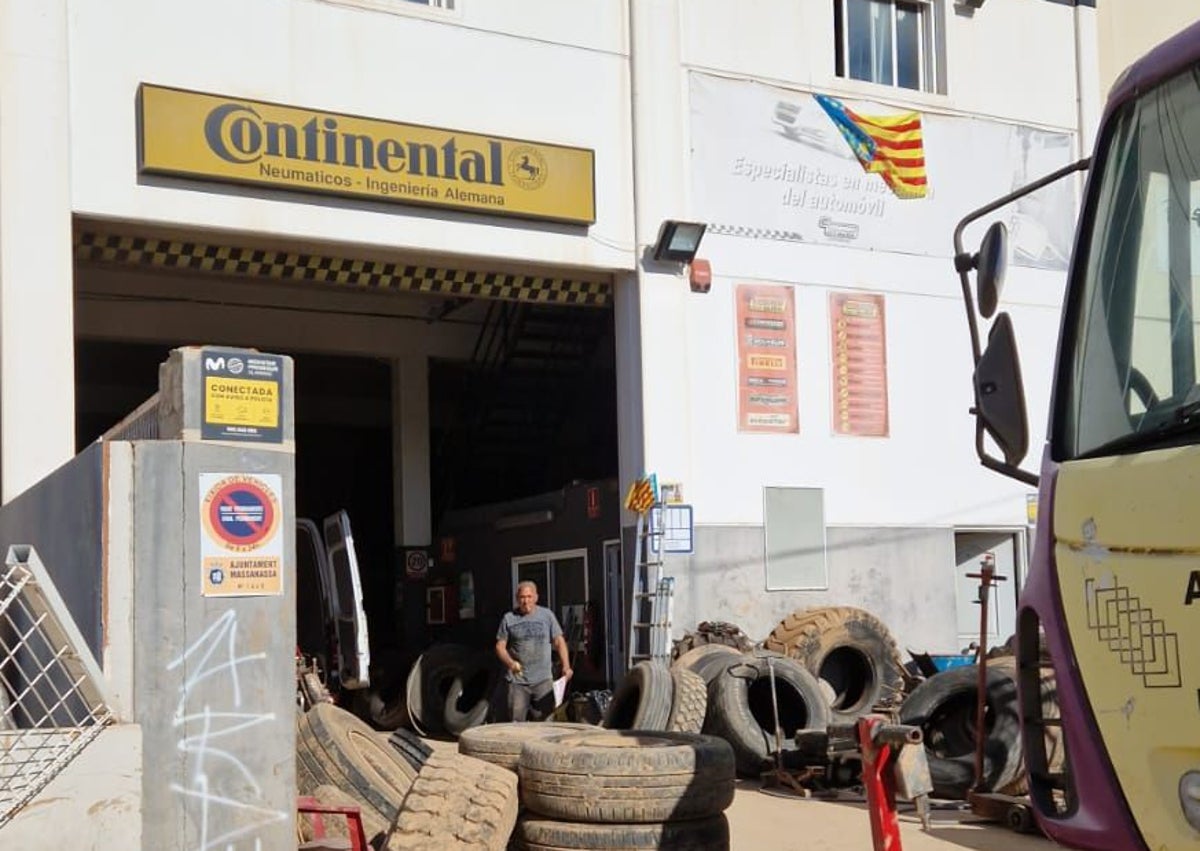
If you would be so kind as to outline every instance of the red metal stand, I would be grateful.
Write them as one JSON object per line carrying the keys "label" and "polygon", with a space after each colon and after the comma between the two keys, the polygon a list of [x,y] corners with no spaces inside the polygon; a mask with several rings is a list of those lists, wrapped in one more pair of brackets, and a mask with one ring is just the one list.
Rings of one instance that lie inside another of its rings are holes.
{"label": "red metal stand", "polygon": [[890,742],[891,736],[882,735],[887,719],[880,716],[864,716],[857,721],[857,729],[862,758],[862,781],[865,789],[873,841],[873,851],[902,851],[896,804],[896,782],[892,766],[893,756],[893,746]]}
{"label": "red metal stand", "polygon": [[298,796],[297,801],[297,813],[313,815],[311,821],[315,839],[326,839],[324,815],[336,815],[344,817],[349,824],[350,844],[352,851],[369,851],[360,811],[357,807],[349,807],[329,806],[321,803],[311,796]]}

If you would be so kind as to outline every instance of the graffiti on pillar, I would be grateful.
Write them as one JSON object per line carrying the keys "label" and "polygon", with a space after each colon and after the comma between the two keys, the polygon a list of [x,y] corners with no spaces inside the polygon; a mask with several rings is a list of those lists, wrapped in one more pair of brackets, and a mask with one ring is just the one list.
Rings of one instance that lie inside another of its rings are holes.
{"label": "graffiti on pillar", "polygon": [[192,757],[184,783],[172,783],[171,791],[185,799],[185,806],[194,810],[200,833],[197,851],[231,851],[244,842],[257,851],[262,850],[260,828],[289,819],[289,813],[265,806],[261,784],[254,771],[239,756],[240,744],[253,740],[253,729],[276,721],[275,712],[255,712],[253,707],[243,705],[241,684],[244,677],[250,676],[266,661],[266,653],[244,653],[239,649],[237,613],[231,609],[214,621],[196,641],[166,667],[169,673],[181,668],[185,671],[172,726],[181,733],[176,748]]}

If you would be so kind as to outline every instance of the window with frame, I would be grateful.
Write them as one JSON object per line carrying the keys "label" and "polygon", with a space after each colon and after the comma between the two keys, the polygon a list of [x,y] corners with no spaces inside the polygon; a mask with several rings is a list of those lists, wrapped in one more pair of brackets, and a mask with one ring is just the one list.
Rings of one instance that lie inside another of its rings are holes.
{"label": "window with frame", "polygon": [[938,58],[942,51],[937,0],[834,0],[836,43],[836,74],[841,77],[928,92],[943,91]]}

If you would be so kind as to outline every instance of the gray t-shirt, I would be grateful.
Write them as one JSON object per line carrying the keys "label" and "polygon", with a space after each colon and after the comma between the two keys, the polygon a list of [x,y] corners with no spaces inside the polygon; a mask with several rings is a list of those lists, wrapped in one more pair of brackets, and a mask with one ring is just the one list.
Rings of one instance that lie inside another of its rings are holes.
{"label": "gray t-shirt", "polygon": [[551,657],[551,641],[563,634],[561,628],[552,610],[537,605],[529,615],[522,615],[514,609],[506,612],[499,626],[497,640],[506,640],[509,655],[524,666],[520,676],[509,672],[506,679],[511,682],[535,684],[552,678]]}

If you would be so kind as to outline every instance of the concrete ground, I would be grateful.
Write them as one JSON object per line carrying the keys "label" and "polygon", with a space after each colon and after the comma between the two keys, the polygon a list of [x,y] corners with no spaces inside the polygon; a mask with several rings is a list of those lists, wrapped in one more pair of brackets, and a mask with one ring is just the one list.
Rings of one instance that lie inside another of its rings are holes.
{"label": "concrete ground", "polygon": [[[812,798],[805,799],[773,790],[764,793],[759,782],[738,780],[733,805],[726,812],[731,832],[731,851],[869,851],[873,846],[868,810],[861,797],[846,796],[834,801]],[[925,832],[911,805],[901,804],[900,815],[901,848],[906,851],[1051,851],[1055,846],[1042,836],[1018,834],[1001,825],[986,823],[954,804],[938,803],[931,810],[931,828]]]}

